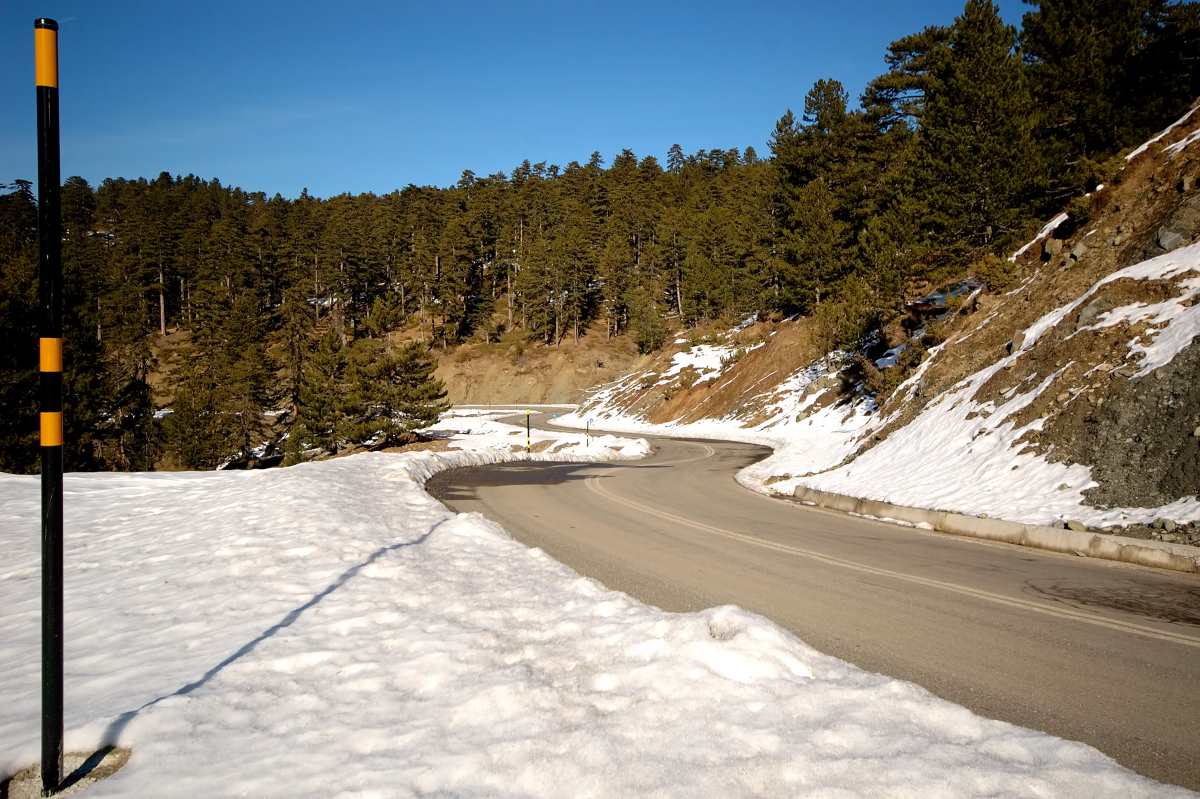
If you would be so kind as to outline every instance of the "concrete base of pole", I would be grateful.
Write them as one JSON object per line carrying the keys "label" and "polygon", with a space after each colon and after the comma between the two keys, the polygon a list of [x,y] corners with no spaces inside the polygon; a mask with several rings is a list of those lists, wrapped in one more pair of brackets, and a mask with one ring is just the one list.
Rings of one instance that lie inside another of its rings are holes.
{"label": "concrete base of pole", "polygon": [[[130,750],[109,746],[91,753],[66,753],[63,758],[63,769],[66,776],[62,787],[55,797],[67,797],[85,790],[89,786],[114,774],[124,766],[130,757]],[[37,799],[42,796],[40,765],[32,765],[8,779],[0,781],[0,799]]]}

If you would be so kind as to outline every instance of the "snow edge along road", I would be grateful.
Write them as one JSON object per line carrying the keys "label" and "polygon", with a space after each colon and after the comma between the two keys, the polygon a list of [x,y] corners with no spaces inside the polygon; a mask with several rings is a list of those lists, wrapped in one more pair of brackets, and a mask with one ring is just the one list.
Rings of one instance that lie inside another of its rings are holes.
{"label": "snow edge along road", "polygon": [[[798,486],[792,496],[773,491],[763,479],[749,474],[761,461],[736,472],[734,479],[742,486],[758,494],[775,499],[794,499],[800,503],[834,511],[854,514],[903,527],[917,526],[941,533],[1049,551],[1187,573],[1200,573],[1200,547],[1094,532],[1083,532],[917,507],[897,505],[883,501]],[[747,431],[742,435],[732,427],[718,431],[683,429],[628,420],[614,425],[591,421],[592,431],[614,434],[663,436],[686,439],[717,440],[766,446],[778,452],[780,445],[773,438]],[[569,413],[548,420],[555,426],[572,429],[584,427],[580,416]]]}

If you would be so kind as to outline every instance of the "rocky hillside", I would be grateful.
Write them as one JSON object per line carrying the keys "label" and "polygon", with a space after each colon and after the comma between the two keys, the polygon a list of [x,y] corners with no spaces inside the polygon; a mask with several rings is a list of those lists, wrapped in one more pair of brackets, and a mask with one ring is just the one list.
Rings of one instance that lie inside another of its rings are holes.
{"label": "rocky hillside", "polygon": [[858,352],[826,351],[812,320],[764,324],[749,320],[730,331],[677,339],[673,348],[594,392],[572,420],[628,429],[685,428],[693,435],[729,435],[771,442],[777,454],[744,475],[746,481],[789,494],[797,484],[905,504],[1044,523],[1073,521],[1176,541],[1194,541],[1200,513],[1200,340],[1200,144],[1200,113],[1195,110],[1129,155],[1113,181],[1073,203],[998,268],[963,278],[909,304],[907,316],[885,328]]}

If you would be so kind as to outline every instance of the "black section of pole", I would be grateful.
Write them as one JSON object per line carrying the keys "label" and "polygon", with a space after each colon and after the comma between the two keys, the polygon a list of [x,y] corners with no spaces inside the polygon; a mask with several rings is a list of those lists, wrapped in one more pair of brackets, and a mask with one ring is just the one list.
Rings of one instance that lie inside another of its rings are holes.
{"label": "black section of pole", "polygon": [[42,526],[42,736],[41,767],[43,796],[57,792],[62,782],[64,681],[63,534],[62,365],[62,297],[59,120],[57,61],[57,22],[41,19],[35,21],[35,50],[37,118],[40,339],[40,423]]}

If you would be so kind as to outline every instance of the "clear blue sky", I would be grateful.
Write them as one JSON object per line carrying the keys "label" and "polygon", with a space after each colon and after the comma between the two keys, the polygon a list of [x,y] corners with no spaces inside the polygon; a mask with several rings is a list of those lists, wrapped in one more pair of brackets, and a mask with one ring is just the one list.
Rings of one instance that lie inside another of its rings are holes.
{"label": "clear blue sky", "polygon": [[[565,164],[599,150],[608,162],[622,147],[661,158],[675,141],[686,150],[754,146],[762,153],[774,122],[788,106],[798,110],[812,81],[825,76],[840,78],[854,98],[882,68],[886,43],[932,23],[948,23],[962,9],[959,0],[799,2],[459,2],[452,0],[366,4],[272,0],[268,2],[88,2],[7,0],[0,9],[0,182],[35,176],[32,20],[41,15],[59,19],[64,175],[80,174],[94,183],[105,177],[193,173],[250,189],[295,196],[306,185],[314,195],[391,190],[410,183],[448,185],[467,167],[480,175],[510,170],[524,159]],[[1002,13],[1015,24],[1026,8],[1016,0],[1002,0]]]}

